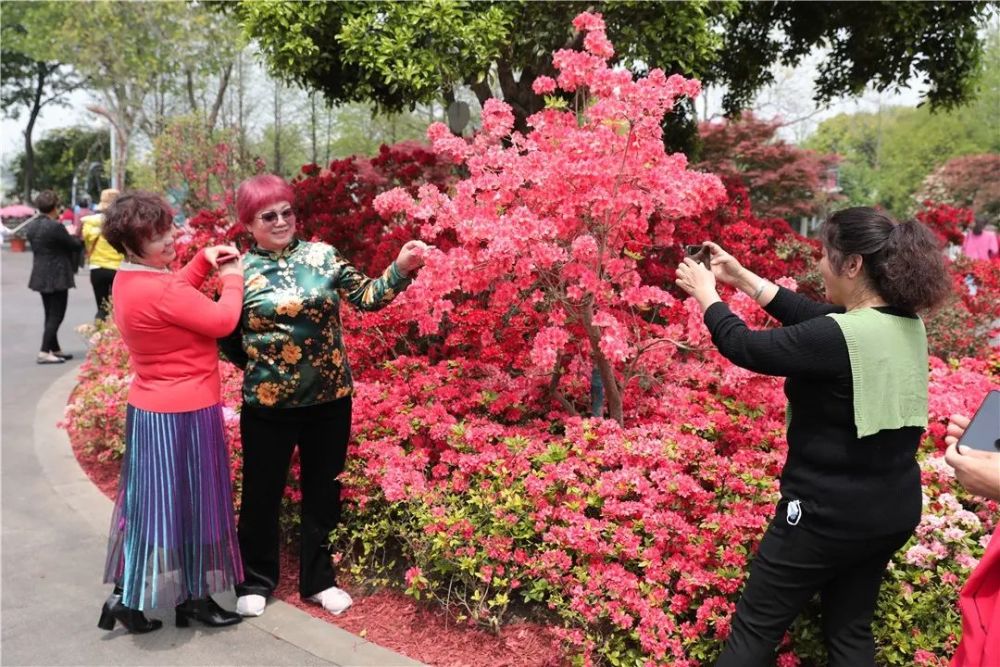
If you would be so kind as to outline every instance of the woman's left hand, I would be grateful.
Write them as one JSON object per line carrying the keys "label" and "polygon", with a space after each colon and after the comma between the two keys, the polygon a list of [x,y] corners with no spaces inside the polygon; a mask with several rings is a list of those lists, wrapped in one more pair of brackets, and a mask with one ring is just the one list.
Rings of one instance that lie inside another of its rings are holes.
{"label": "woman's left hand", "polygon": [[970,424],[970,419],[964,415],[956,414],[951,414],[947,428],[945,441],[947,445],[952,445],[956,444]]}
{"label": "woman's left hand", "polygon": [[235,246],[227,245],[217,245],[205,248],[204,252],[206,258],[214,268],[219,268],[220,260],[223,263],[240,258],[240,252]]}
{"label": "woman's left hand", "polygon": [[686,256],[677,268],[675,283],[687,293],[695,298],[703,310],[707,309],[710,305],[720,300],[716,290],[716,278],[712,271],[706,268],[700,263]]}
{"label": "woman's left hand", "polygon": [[427,252],[434,247],[418,240],[411,240],[404,244],[399,253],[395,262],[398,270],[408,277],[418,269],[424,265],[425,257]]}
{"label": "woman's left hand", "polygon": [[945,453],[946,463],[954,469],[956,478],[966,490],[973,494],[995,500],[1000,500],[1000,453],[982,451],[969,448],[965,448],[960,451],[955,443],[949,445]]}
{"label": "woman's left hand", "polygon": [[986,452],[967,448],[960,451],[957,444],[970,422],[969,418],[963,415],[952,414],[947,429],[945,441],[948,447],[945,453],[946,463],[952,467],[959,482],[971,493],[996,500],[1000,500],[1000,453]]}

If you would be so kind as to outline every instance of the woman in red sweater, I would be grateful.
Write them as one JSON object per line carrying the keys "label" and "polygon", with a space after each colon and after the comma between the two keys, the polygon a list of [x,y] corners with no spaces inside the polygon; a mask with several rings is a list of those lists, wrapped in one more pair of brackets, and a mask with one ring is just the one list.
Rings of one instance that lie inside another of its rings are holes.
{"label": "woman in red sweater", "polygon": [[[133,634],[157,630],[163,623],[145,618],[144,608],[175,606],[177,626],[187,626],[192,618],[212,627],[240,622],[240,616],[219,607],[209,595],[229,589],[243,578],[234,521],[228,450],[223,425],[216,339],[231,332],[239,320],[243,293],[242,266],[236,247],[217,246],[201,250],[187,265],[175,273],[168,268],[175,257],[173,216],[165,200],[154,194],[138,192],[121,195],[106,212],[103,234],[111,245],[126,256],[113,283],[114,320],[129,351],[134,376],[128,394],[124,456],[105,569],[105,582],[117,585],[102,611],[98,627],[111,631],[117,621]],[[216,302],[198,290],[214,267],[221,277],[221,298]]]}

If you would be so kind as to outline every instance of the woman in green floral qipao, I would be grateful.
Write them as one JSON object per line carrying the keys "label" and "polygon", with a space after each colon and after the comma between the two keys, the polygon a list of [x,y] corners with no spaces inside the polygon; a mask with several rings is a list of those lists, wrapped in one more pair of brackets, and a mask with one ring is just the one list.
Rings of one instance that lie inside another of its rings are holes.
{"label": "woman in green floral qipao", "polygon": [[239,220],[252,233],[256,245],[244,258],[244,300],[240,324],[234,334],[220,344],[226,357],[245,370],[240,424],[243,450],[243,484],[238,533],[246,579],[237,587],[237,611],[246,616],[260,616],[279,581],[279,511],[293,450],[299,447],[302,496],[301,516],[300,595],[339,615],[352,604],[349,594],[337,587],[327,538],[340,520],[340,484],[337,478],[344,467],[351,423],[352,378],[343,343],[340,316],[341,293],[354,307],[373,312],[389,304],[408,284],[429,246],[419,241],[406,242],[395,261],[377,279],[368,278],[329,245],[297,240],[293,189],[279,176],[261,175],[245,180],[238,189],[236,207]]}

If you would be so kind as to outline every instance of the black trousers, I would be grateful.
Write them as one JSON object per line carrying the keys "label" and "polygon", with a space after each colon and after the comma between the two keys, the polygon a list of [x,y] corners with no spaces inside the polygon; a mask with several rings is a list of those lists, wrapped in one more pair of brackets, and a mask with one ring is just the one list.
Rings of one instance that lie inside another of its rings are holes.
{"label": "black trousers", "polygon": [[105,268],[93,268],[90,272],[90,280],[92,285],[97,306],[97,311],[95,319],[103,321],[107,318],[109,311],[109,303],[113,281],[117,270]]}
{"label": "black trousers", "polygon": [[269,597],[280,580],[279,550],[280,533],[279,513],[292,455],[297,444],[300,458],[302,500],[301,504],[300,595],[307,597],[336,585],[329,547],[329,535],[339,522],[341,509],[339,474],[343,471],[350,434],[352,399],[348,397],[333,402],[302,408],[276,409],[267,410],[243,406],[240,423],[243,449],[243,482],[238,534],[244,569],[244,581],[236,587],[237,595],[257,594]]}
{"label": "black trousers", "polygon": [[731,632],[716,667],[749,667],[774,665],[776,648],[790,625],[816,593],[820,594],[822,625],[829,656],[828,667],[875,667],[875,647],[871,626],[878,594],[886,567],[893,554],[906,543],[913,531],[866,539],[834,539],[818,535],[799,525],[788,525],[783,502],[763,538],[758,552],[750,566],[749,577],[733,618]]}
{"label": "black trousers", "polygon": [[57,336],[59,328],[64,319],[68,302],[68,290],[60,290],[55,292],[41,293],[44,311],[44,325],[42,341],[40,351],[45,352],[62,351]]}

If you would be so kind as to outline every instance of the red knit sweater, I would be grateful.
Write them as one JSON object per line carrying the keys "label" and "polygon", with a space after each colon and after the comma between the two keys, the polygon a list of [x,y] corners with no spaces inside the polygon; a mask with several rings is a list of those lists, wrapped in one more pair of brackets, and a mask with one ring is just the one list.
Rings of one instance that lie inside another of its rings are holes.
{"label": "red knit sweater", "polygon": [[1000,664],[1000,526],[994,532],[982,559],[970,576],[960,594],[959,603],[962,615],[962,639],[956,654],[951,662],[952,667],[995,667]]}
{"label": "red knit sweater", "polygon": [[217,302],[198,291],[212,267],[200,251],[184,268],[174,274],[148,270],[133,270],[125,263],[116,274],[112,290],[115,322],[128,349],[135,376],[129,390],[128,402],[137,408],[158,412],[185,412],[201,409],[218,403],[222,397],[216,339],[231,333],[238,325],[242,303],[243,279],[241,275],[222,276],[222,296]]}

